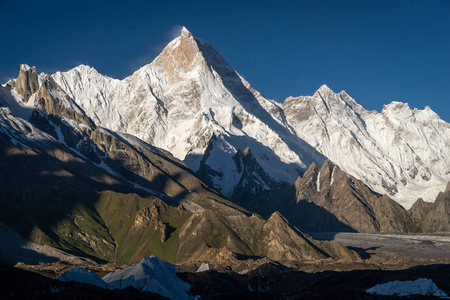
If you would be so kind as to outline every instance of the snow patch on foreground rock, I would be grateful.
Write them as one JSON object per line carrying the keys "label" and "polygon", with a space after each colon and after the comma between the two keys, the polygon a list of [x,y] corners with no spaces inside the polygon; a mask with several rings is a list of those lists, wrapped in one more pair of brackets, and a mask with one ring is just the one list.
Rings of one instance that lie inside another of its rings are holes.
{"label": "snow patch on foreground rock", "polygon": [[67,282],[72,281],[85,283],[98,286],[103,288],[107,288],[107,284],[94,272],[91,272],[83,268],[75,266],[69,270],[58,277],[59,280],[62,281]]}
{"label": "snow patch on foreground rock", "polygon": [[365,291],[372,294],[383,295],[395,295],[399,296],[420,295],[424,295],[435,296],[447,299],[450,299],[447,294],[438,288],[431,279],[421,278],[414,281],[394,281],[383,284],[377,285]]}
{"label": "snow patch on foreground rock", "polygon": [[146,291],[159,294],[172,299],[190,299],[189,295],[186,292],[192,287],[188,284],[177,277],[178,270],[172,264],[163,261],[154,256],[146,256],[140,263],[126,269],[110,273],[103,277],[103,279],[108,285],[109,289],[123,289],[127,287],[132,286],[141,291]]}
{"label": "snow patch on foreground rock", "polygon": [[201,272],[210,271],[211,269],[209,264],[207,263],[202,263],[201,265],[196,272],[198,273]]}
{"label": "snow patch on foreground rock", "polygon": [[123,289],[131,286],[141,291],[145,291],[162,295],[171,299],[190,299],[190,296],[186,293],[191,287],[189,284],[181,280],[177,275],[178,271],[175,266],[167,262],[162,261],[155,256],[147,256],[139,263],[134,266],[114,272],[112,272],[101,278],[95,272],[90,272],[83,268],[78,267],[74,267],[57,278],[64,282],[71,281],[80,282],[98,286],[109,289]]}

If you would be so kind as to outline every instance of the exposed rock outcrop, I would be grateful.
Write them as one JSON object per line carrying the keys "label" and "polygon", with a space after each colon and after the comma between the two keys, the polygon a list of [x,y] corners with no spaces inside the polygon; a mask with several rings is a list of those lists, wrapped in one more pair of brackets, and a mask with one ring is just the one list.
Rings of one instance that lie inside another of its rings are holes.
{"label": "exposed rock outcrop", "polygon": [[[410,223],[403,208],[399,204],[385,196],[377,194],[372,191],[360,181],[342,171],[340,168],[328,160],[324,164],[319,170],[314,164],[308,170],[303,177],[299,178],[295,183],[296,193],[296,203],[299,207],[306,206],[305,202],[311,205],[324,210],[324,217],[329,213],[329,219],[335,218],[343,225],[348,226],[347,230],[355,230],[359,232],[408,232]],[[312,215],[303,220],[296,219],[304,224],[298,224],[299,227],[306,226],[315,227],[321,231],[336,231],[336,229],[341,229],[338,224],[325,219],[317,218],[317,215]]]}
{"label": "exposed rock outcrop", "polygon": [[267,254],[265,256],[274,260],[289,260],[308,259],[312,260],[314,259],[331,257],[355,260],[359,258],[357,254],[351,251],[337,242],[316,241],[301,232],[297,229],[290,226],[288,222],[279,212],[275,212],[267,221],[263,228],[264,244],[266,247]]}
{"label": "exposed rock outcrop", "polygon": [[450,182],[449,182],[445,191],[438,194],[438,195],[434,203],[425,202],[421,199],[417,200],[408,212],[416,223],[419,231],[424,232],[450,232]]}
{"label": "exposed rock outcrop", "polygon": [[74,101],[63,91],[49,74],[43,76],[42,82],[37,94],[35,102],[35,107],[48,115],[58,116],[62,119],[67,118],[65,119],[73,120],[79,124],[83,124],[90,128],[94,128],[94,123]]}
{"label": "exposed rock outcrop", "polygon": [[39,88],[38,76],[36,68],[34,66],[30,68],[27,64],[22,64],[20,67],[19,75],[14,84],[13,82],[10,86],[14,87],[17,93],[23,98],[24,102],[28,102],[29,99]]}

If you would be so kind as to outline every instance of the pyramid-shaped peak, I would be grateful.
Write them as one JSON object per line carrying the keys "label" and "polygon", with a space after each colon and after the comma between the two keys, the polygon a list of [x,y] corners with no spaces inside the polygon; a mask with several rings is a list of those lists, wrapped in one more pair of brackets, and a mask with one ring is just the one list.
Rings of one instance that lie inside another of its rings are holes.
{"label": "pyramid-shaped peak", "polygon": [[312,162],[310,166],[307,171],[308,173],[308,171],[313,172],[318,171],[318,167],[315,162]]}
{"label": "pyramid-shaped peak", "polygon": [[324,93],[334,93],[333,90],[332,90],[325,84],[323,84],[319,89],[318,91]]}
{"label": "pyramid-shaped peak", "polygon": [[184,38],[193,38],[193,35],[192,34],[187,28],[183,26],[181,32],[181,37]]}
{"label": "pyramid-shaped peak", "polygon": [[329,159],[327,159],[324,163],[321,168],[321,170],[325,170],[327,169],[334,168],[336,165]]}
{"label": "pyramid-shaped peak", "polygon": [[83,73],[87,73],[100,74],[95,68],[88,65],[82,64],[79,65],[72,69],[75,72]]}

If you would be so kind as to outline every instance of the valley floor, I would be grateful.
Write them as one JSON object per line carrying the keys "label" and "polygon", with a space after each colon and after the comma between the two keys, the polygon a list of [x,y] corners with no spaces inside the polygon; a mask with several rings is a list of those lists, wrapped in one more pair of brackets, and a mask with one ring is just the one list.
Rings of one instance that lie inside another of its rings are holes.
{"label": "valley floor", "polygon": [[[450,294],[450,283],[447,278],[450,271],[450,235],[410,235],[343,233],[317,233],[310,236],[320,240],[335,240],[358,252],[363,259],[356,261],[326,259],[314,261],[292,261],[274,262],[264,258],[253,258],[242,260],[210,262],[211,271],[196,273],[202,262],[181,263],[176,265],[180,272],[179,276],[193,286],[191,292],[196,295],[201,295],[203,299],[284,299],[388,299],[392,297],[367,294],[365,290],[379,284],[397,280],[412,281],[422,278],[431,279],[445,293]],[[0,265],[0,299],[19,299],[26,297],[46,299],[50,296],[55,299],[63,299],[68,295],[81,299],[94,297],[99,299],[148,298],[160,299],[158,295],[142,294],[136,290],[130,289],[119,293],[108,291],[80,283],[64,283],[53,279],[77,264],[102,276],[110,272],[131,266],[124,264],[97,264],[90,260],[73,257],[69,258],[63,253],[55,253],[51,247],[42,248],[24,241],[13,243],[18,237],[4,229],[2,235],[6,243],[1,244],[0,255],[4,264],[15,265],[15,268]],[[434,297],[410,295],[408,299],[438,299]]]}
{"label": "valley floor", "polygon": [[[325,270],[318,272],[308,272],[293,268],[289,268],[277,263],[267,263],[245,274],[240,274],[229,271],[225,272],[209,271],[199,273],[195,272],[180,272],[179,277],[192,285],[191,294],[200,295],[202,299],[332,299],[404,299],[404,297],[373,295],[364,291],[376,285],[397,280],[404,281],[414,281],[420,278],[429,278],[444,292],[450,295],[450,283],[447,278],[450,271],[450,264],[443,264],[421,265],[399,270],[368,269],[360,270]],[[69,298],[84,299],[162,299],[158,295],[142,293],[132,288],[110,291],[82,283],[62,282],[51,278],[50,273],[37,272],[37,268],[32,272],[11,267],[0,265],[0,299],[65,299]],[[432,296],[413,295],[406,299],[440,299]],[[49,264],[41,268],[50,268]],[[58,263],[52,263],[56,268]]]}
{"label": "valley floor", "polygon": [[450,259],[450,234],[416,235],[394,234],[378,234],[356,233],[330,233],[310,233],[309,235],[318,240],[334,240],[358,252],[364,259],[381,252],[389,253],[401,257],[406,257],[422,259]]}

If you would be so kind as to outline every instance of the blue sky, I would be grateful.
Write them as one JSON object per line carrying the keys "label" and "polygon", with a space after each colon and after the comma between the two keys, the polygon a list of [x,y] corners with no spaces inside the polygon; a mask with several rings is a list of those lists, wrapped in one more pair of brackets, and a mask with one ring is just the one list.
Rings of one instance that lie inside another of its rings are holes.
{"label": "blue sky", "polygon": [[2,83],[17,76],[20,62],[35,65],[40,72],[64,71],[83,63],[94,67],[100,72],[115,78],[124,78],[154,59],[168,42],[179,34],[180,26],[185,26],[198,38],[208,42],[243,76],[266,97],[282,102],[287,96],[311,95],[324,83],[335,91],[345,90],[359,103],[367,109],[380,111],[383,105],[395,101],[409,102],[410,107],[424,108],[427,104],[446,121],[450,122],[450,0],[403,1],[399,0],[317,1],[144,1],[12,1],[0,0],[0,79]]}

